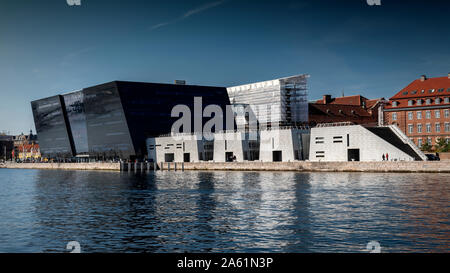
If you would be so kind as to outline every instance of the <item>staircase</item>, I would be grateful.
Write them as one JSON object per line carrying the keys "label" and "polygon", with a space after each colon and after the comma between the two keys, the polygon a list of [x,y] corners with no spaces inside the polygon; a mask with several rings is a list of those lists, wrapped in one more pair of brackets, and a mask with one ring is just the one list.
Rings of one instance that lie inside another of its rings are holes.
{"label": "staircase", "polygon": [[396,135],[402,139],[404,143],[409,145],[423,161],[427,161],[427,158],[425,154],[421,151],[419,147],[417,147],[413,141],[411,141],[397,125],[388,125],[388,126]]}
{"label": "staircase", "polygon": [[378,136],[402,151],[412,157],[416,160],[421,160],[425,161],[427,159],[424,153],[405,135],[403,133],[397,126],[393,125],[377,127],[367,127],[366,129]]}

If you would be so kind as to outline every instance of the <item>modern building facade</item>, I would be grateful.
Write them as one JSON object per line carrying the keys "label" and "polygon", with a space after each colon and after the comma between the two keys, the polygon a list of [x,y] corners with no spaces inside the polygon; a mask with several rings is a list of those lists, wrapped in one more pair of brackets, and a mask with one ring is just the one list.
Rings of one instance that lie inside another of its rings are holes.
{"label": "modern building facade", "polygon": [[416,145],[410,141],[408,137],[402,133],[400,129],[394,125],[382,127],[375,126],[373,127],[367,127],[360,125],[355,125],[348,123],[336,123],[334,124],[323,124],[311,129],[310,161],[381,161],[385,160],[392,161],[404,161],[427,160],[425,156]]}
{"label": "modern building facade", "polygon": [[249,131],[229,131],[214,133],[212,137],[206,138],[198,134],[175,136],[165,136],[147,139],[149,160],[155,162],[198,162],[202,161],[221,162],[242,162],[249,161],[272,162],[287,162],[299,160],[307,160],[309,156],[309,144],[310,131],[308,127],[302,128],[272,128],[263,130]]}
{"label": "modern building facade", "polygon": [[396,124],[406,135],[420,147],[424,144],[434,145],[441,139],[445,139],[448,143],[450,140],[450,73],[444,77],[428,78],[424,75],[412,82],[392,97],[384,109],[384,124]]}
{"label": "modern building facade", "polygon": [[374,99],[368,99],[360,95],[350,96],[346,96],[334,98],[330,95],[324,95],[323,99],[310,103],[309,104],[309,124],[312,126],[322,123],[345,122],[351,122],[355,124],[373,125],[374,126],[379,123],[379,117],[384,104],[387,102],[384,98]]}
{"label": "modern building facade", "polygon": [[[147,137],[170,133],[173,123],[180,117],[171,117],[171,110],[177,105],[185,105],[190,109],[194,109],[194,97],[201,97],[202,105],[217,105],[222,108],[225,114],[229,100],[226,89],[221,87],[214,87],[190,85],[114,81],[80,90],[35,101],[31,103],[42,156],[49,158],[83,158],[87,157],[103,159],[119,158],[124,159],[144,158],[147,152],[146,141]],[[190,130],[194,133],[195,129],[192,123]],[[202,125],[207,121],[201,117]],[[190,118],[194,121],[194,111]]]}
{"label": "modern building facade", "polygon": [[[307,80],[310,76],[305,74],[260,82],[231,87],[227,88],[228,94],[232,105],[250,106],[249,114],[255,117],[259,127],[264,128],[274,126],[289,126],[301,124],[302,125],[308,122]],[[244,126],[238,118],[236,121],[238,127]]]}

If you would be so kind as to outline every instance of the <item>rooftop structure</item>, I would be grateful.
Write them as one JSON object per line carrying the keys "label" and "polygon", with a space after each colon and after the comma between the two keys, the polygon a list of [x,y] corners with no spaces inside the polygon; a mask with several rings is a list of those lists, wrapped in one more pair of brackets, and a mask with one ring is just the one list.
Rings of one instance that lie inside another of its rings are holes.
{"label": "rooftop structure", "polygon": [[313,126],[320,123],[343,122],[352,122],[356,124],[377,125],[380,109],[385,104],[385,98],[372,99],[368,99],[360,95],[332,98],[331,95],[324,95],[322,99],[309,104],[309,124]]}
{"label": "rooftop structure", "polygon": [[[303,124],[308,122],[307,82],[307,81],[309,75],[300,75],[282,78],[226,88],[232,105],[248,105],[258,124],[263,127],[276,125],[281,126],[288,126],[298,124]],[[237,120],[237,127],[243,126],[242,121]]]}

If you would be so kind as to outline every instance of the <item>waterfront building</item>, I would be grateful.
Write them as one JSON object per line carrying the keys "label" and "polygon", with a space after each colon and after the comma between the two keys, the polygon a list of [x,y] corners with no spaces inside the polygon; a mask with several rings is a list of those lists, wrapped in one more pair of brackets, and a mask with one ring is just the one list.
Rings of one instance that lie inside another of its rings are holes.
{"label": "waterfront building", "polygon": [[309,156],[309,137],[310,131],[308,127],[299,128],[289,127],[282,128],[271,128],[263,130],[249,131],[242,130],[218,132],[207,138],[201,135],[161,136],[163,137],[150,138],[147,140],[149,160],[155,162],[198,162],[202,161],[223,162],[241,162],[250,161],[273,162],[286,162],[298,160],[307,160]]}
{"label": "waterfront building", "polygon": [[[217,105],[222,108],[225,113],[229,100],[226,89],[222,87],[215,87],[179,84],[169,84],[113,81],[65,94],[38,100],[31,103],[42,155],[49,158],[70,158],[77,157],[79,161],[86,158],[105,159],[127,159],[144,158],[146,154],[146,139],[151,136],[155,136],[170,133],[173,123],[179,118],[170,116],[174,106],[182,104],[194,110],[194,97],[201,97],[203,106],[210,105]],[[191,120],[194,120],[194,113],[191,113]],[[206,123],[206,119],[202,118],[202,123]],[[197,128],[190,128],[193,133]]]}
{"label": "waterfront building", "polygon": [[151,162],[196,162],[213,160],[213,141],[206,140],[202,134],[182,134],[175,137],[171,135],[147,139],[148,155],[148,160]]}
{"label": "waterfront building", "polygon": [[14,144],[14,137],[9,135],[0,135],[0,160],[10,160],[13,158]]}
{"label": "waterfront building", "polygon": [[[242,105],[251,107],[248,112],[256,118],[258,128],[266,128],[274,126],[289,126],[302,125],[308,122],[307,80],[309,75],[304,74],[288,77],[231,87],[226,88],[232,105]],[[236,119],[236,123],[238,128],[244,127],[245,120]]]}
{"label": "waterfront building", "polygon": [[396,124],[406,135],[420,147],[426,143],[430,145],[435,145],[440,139],[444,139],[450,143],[450,72],[447,76],[443,77],[428,78],[424,75],[412,82],[392,97],[390,98],[389,102],[384,109],[384,124]]}
{"label": "waterfront building", "polygon": [[403,161],[426,160],[426,157],[414,143],[395,125],[385,126],[366,127],[361,125],[354,125],[350,123],[332,123],[330,124],[320,124],[316,127],[311,129],[310,160],[315,161],[383,161],[383,159],[391,161]]}
{"label": "waterfront building", "polygon": [[309,123],[311,127],[321,123],[346,122],[351,122],[356,124],[375,125],[379,124],[379,117],[383,106],[386,102],[384,98],[372,99],[368,99],[360,95],[338,97],[334,98],[330,95],[324,95],[322,99],[309,103]]}

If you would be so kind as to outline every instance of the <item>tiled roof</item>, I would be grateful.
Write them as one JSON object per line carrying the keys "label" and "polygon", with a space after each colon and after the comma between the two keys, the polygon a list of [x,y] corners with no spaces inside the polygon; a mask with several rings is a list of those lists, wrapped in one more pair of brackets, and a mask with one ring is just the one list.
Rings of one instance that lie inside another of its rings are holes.
{"label": "tiled roof", "polygon": [[[343,97],[331,98],[331,102],[327,103],[330,104],[349,105],[355,105],[360,106],[363,100],[367,100],[366,98],[360,95],[356,95],[352,96],[347,96]],[[323,104],[323,99],[321,99],[316,101],[317,104]]]}
{"label": "tiled roof", "polygon": [[395,95],[389,99],[391,100],[409,98],[431,97],[435,97],[441,95],[445,95],[450,96],[450,79],[447,75],[446,77],[442,77],[430,78],[423,81],[420,79],[415,80]]}
{"label": "tiled roof", "polygon": [[373,115],[363,108],[359,106],[350,105],[328,104],[321,104],[309,103],[310,113],[315,115],[317,114],[337,116],[345,117],[343,116],[354,117],[370,117]]}

